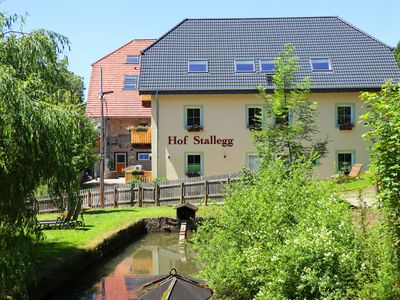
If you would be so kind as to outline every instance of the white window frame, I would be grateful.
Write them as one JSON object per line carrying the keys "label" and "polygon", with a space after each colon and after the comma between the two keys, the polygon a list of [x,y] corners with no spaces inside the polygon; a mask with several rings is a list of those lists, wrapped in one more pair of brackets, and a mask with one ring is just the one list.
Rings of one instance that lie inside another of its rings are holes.
{"label": "white window frame", "polygon": [[[275,69],[275,65],[274,60],[270,59],[260,59],[259,64],[260,72],[271,73],[273,73]],[[262,62],[271,62],[273,65],[273,69],[271,70],[263,70],[262,67]]]}
{"label": "white window frame", "polygon": [[[127,54],[125,63],[128,64],[140,64],[140,56],[138,55],[128,55]],[[137,58],[137,62],[131,62],[130,63],[129,58],[133,58],[131,57],[135,57]]]}
{"label": "white window frame", "polygon": [[[137,155],[137,160],[140,161],[147,161],[151,160],[151,153],[149,152],[138,152]],[[140,158],[141,155],[144,155],[148,157],[146,158]]]}
{"label": "white window frame", "polygon": [[253,170],[258,170],[259,168],[259,160],[258,163],[258,167],[255,169],[251,169],[250,166],[250,157],[256,157],[256,159],[260,160],[260,156],[259,158],[258,155],[255,153],[247,153],[246,158],[246,165],[248,169]]}
{"label": "white window frame", "polygon": [[[188,73],[208,73],[209,68],[208,67],[208,60],[189,60],[188,63],[188,70],[187,68]],[[190,69],[190,65],[192,64],[196,64],[200,65],[201,63],[205,63],[206,69],[205,71],[191,71]]]}
{"label": "white window frame", "polygon": [[[311,58],[310,61],[311,70],[314,72],[328,72],[333,70],[332,67],[331,59],[329,58]],[[314,69],[313,64],[314,61],[321,61],[323,60],[328,62],[329,69]]]}
{"label": "white window frame", "polygon": [[[235,72],[238,73],[254,73],[256,71],[255,68],[255,64],[254,60],[244,59],[238,59],[234,61],[235,67]],[[252,62],[253,70],[248,71],[246,70],[247,71],[238,70],[237,67],[238,62]]]}
{"label": "white window frame", "polygon": [[[139,75],[124,75],[123,89],[126,90],[136,90],[138,89]],[[134,81],[133,78],[136,78]]]}

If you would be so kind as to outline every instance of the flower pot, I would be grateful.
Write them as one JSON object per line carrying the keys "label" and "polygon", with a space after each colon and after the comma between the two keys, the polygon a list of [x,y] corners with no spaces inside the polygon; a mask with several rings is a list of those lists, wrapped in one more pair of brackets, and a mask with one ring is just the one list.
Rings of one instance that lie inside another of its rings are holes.
{"label": "flower pot", "polygon": [[352,129],[354,126],[354,124],[350,123],[343,123],[345,124],[340,124],[339,126],[339,130],[352,130]]}

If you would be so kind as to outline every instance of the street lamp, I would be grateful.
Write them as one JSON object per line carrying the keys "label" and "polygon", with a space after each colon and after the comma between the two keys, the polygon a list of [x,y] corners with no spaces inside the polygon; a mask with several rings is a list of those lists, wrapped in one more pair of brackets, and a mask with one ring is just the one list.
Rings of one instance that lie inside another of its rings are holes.
{"label": "street lamp", "polygon": [[104,109],[103,105],[104,99],[104,95],[113,93],[113,91],[109,91],[103,92],[102,85],[102,67],[100,67],[100,89],[99,96],[101,103],[101,109],[100,116],[101,114],[100,123],[100,207],[104,209],[104,183],[105,161],[105,145],[104,147],[105,142],[105,138],[104,117]]}

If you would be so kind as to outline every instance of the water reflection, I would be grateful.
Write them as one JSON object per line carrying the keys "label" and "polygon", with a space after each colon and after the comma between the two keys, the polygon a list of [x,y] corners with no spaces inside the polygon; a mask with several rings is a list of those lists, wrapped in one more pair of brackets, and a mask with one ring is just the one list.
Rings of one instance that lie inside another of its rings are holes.
{"label": "water reflection", "polygon": [[59,294],[51,299],[135,299],[137,290],[145,284],[159,277],[158,275],[164,275],[169,274],[171,268],[175,268],[179,274],[193,276],[193,274],[199,270],[197,265],[193,262],[193,253],[183,245],[179,245],[177,233],[151,233],[128,247],[121,253],[103,265],[89,271],[81,276]]}

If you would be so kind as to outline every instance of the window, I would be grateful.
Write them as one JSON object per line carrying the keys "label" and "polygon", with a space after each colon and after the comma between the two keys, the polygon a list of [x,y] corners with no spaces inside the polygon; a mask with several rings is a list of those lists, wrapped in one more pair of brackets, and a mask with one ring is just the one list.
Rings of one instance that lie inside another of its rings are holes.
{"label": "window", "polygon": [[289,110],[288,108],[284,108],[281,114],[277,114],[275,117],[275,125],[284,125],[286,126],[290,124],[290,115]]}
{"label": "window", "polygon": [[198,153],[194,154],[186,154],[186,175],[189,177],[201,176],[203,172],[202,163],[202,154],[196,154]]}
{"label": "window", "polygon": [[139,64],[140,60],[140,57],[135,55],[128,55],[126,59],[126,63],[129,64]]}
{"label": "window", "polygon": [[137,155],[137,160],[140,161],[146,161],[151,160],[151,153],[145,152],[138,152]]}
{"label": "window", "polygon": [[264,72],[273,72],[274,70],[275,65],[274,64],[273,60],[260,60],[260,70]]}
{"label": "window", "polygon": [[261,127],[262,122],[261,118],[262,114],[262,108],[260,107],[250,106],[252,107],[247,107],[247,128],[252,129],[260,129]]}
{"label": "window", "polygon": [[185,128],[189,131],[198,131],[202,129],[203,128],[202,117],[202,108],[200,107],[185,107]]}
{"label": "window", "polygon": [[330,59],[311,59],[311,66],[313,71],[328,71],[332,70],[331,65]]}
{"label": "window", "polygon": [[344,151],[342,152],[338,152],[337,155],[337,170],[338,172],[342,172],[346,175],[349,173],[354,163],[354,152],[352,151]]}
{"label": "window", "polygon": [[253,60],[236,60],[235,63],[235,71],[238,72],[253,72],[255,71],[255,67],[254,62]]}
{"label": "window", "polygon": [[252,153],[248,153],[247,156],[247,167],[251,170],[258,170],[259,168],[259,158],[256,154]]}
{"label": "window", "polygon": [[208,72],[208,61],[192,60],[188,62],[188,72],[193,73],[203,73]]}
{"label": "window", "polygon": [[336,105],[336,127],[337,127],[342,130],[351,130],[354,126],[354,105],[350,104],[338,104],[340,105]]}
{"label": "window", "polygon": [[138,76],[136,75],[125,75],[124,80],[124,89],[127,90],[134,90],[138,88]]}

